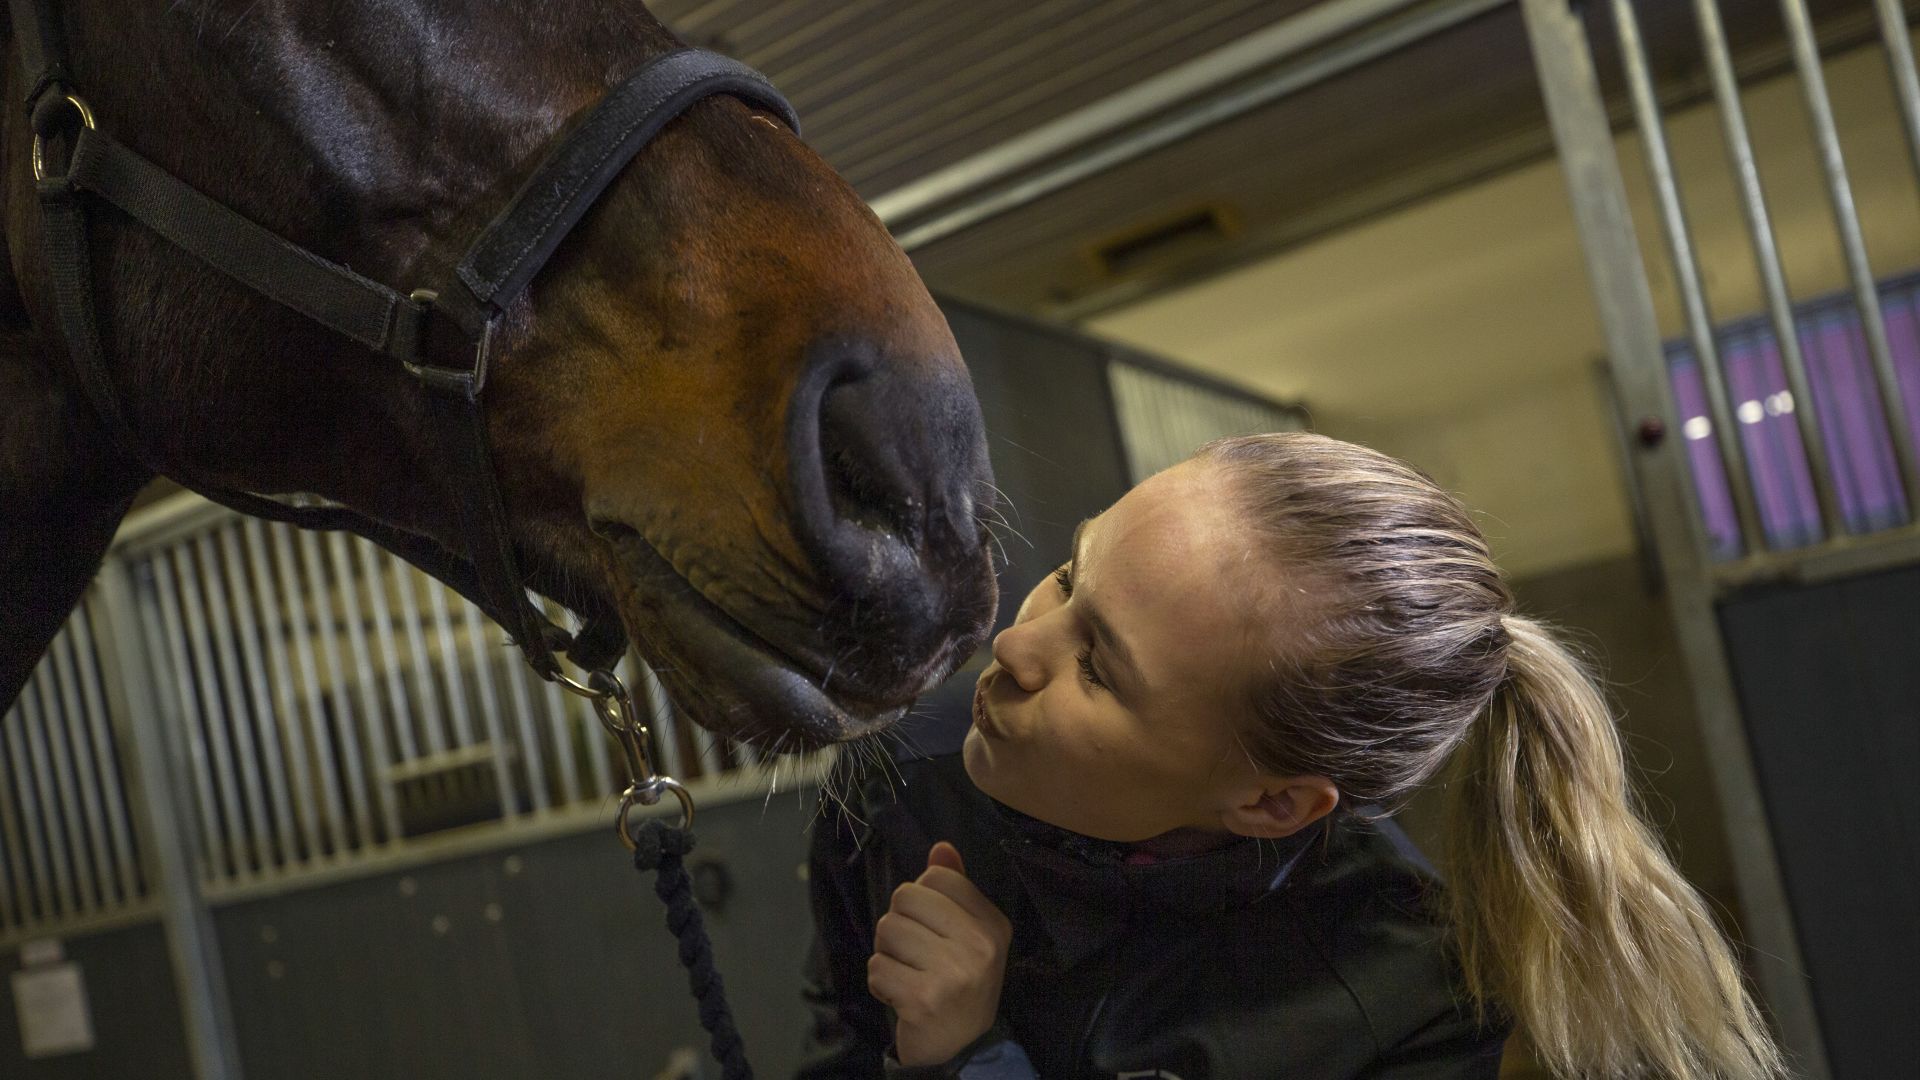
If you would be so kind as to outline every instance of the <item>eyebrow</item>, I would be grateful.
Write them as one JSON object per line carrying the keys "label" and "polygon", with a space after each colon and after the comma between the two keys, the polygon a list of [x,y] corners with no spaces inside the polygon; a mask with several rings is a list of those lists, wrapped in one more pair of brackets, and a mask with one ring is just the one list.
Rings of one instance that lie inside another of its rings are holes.
{"label": "eyebrow", "polygon": [[[1109,671],[1116,673],[1133,689],[1144,685],[1139,668],[1127,646],[1094,606],[1084,599],[1079,606],[1096,642],[1110,656]],[[1073,533],[1070,568],[1077,568],[1082,538],[1086,527],[1092,519],[1088,518],[1081,521]]]}

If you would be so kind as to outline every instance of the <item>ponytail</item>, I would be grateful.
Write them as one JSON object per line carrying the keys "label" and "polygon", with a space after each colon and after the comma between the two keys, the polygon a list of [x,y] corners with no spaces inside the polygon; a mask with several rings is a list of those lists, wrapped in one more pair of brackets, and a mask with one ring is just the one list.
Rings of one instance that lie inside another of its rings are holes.
{"label": "ponytail", "polygon": [[1739,966],[1700,897],[1665,856],[1657,837],[1636,813],[1629,793],[1622,747],[1609,709],[1588,672],[1547,630],[1530,620],[1507,616],[1507,677],[1452,758],[1447,813],[1449,900],[1467,989],[1476,1002],[1499,1002],[1514,1015],[1544,1065],[1563,1077],[1763,1078],[1784,1076],[1783,1063],[1742,980]]}
{"label": "ponytail", "polygon": [[1253,530],[1272,550],[1280,582],[1304,598],[1275,639],[1270,678],[1258,680],[1242,742],[1261,766],[1281,775],[1325,775],[1354,804],[1396,805],[1442,768],[1450,770],[1445,830],[1451,912],[1466,989],[1481,1008],[1499,1007],[1517,1020],[1546,1066],[1564,1080],[1763,1080],[1784,1075],[1782,1061],[1742,980],[1741,970],[1701,898],[1679,874],[1632,805],[1620,742],[1608,706],[1590,675],[1543,627],[1510,614],[1514,601],[1469,510],[1418,470],[1372,450],[1306,432],[1223,439],[1200,451],[1201,463],[1228,471]]}

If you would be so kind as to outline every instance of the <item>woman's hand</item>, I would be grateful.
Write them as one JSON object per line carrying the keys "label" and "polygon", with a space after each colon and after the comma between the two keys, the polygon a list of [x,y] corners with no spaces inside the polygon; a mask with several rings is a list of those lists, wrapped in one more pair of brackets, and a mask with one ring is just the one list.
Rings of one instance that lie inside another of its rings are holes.
{"label": "woman's hand", "polygon": [[889,912],[876,923],[875,950],[868,963],[868,985],[873,996],[893,1009],[898,1017],[894,1046],[902,1066],[935,1065],[946,1062],[990,1029],[996,1017],[1011,934],[1010,922],[966,876],[960,853],[944,840],[931,849],[927,868],[919,878],[894,890]]}

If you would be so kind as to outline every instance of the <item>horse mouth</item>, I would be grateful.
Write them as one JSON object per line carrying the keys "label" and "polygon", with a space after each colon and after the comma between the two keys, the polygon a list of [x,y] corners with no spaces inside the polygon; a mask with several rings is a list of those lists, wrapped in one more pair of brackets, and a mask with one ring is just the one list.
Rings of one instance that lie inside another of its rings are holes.
{"label": "horse mouth", "polygon": [[952,642],[925,665],[926,674],[903,700],[888,701],[862,695],[851,683],[827,691],[821,687],[828,680],[782,645],[761,636],[701,591],[638,531],[620,522],[596,522],[595,529],[612,547],[625,585],[621,610],[636,644],[682,712],[695,722],[716,733],[777,750],[805,750],[870,734],[897,722],[914,698],[947,677],[971,652],[966,642]]}

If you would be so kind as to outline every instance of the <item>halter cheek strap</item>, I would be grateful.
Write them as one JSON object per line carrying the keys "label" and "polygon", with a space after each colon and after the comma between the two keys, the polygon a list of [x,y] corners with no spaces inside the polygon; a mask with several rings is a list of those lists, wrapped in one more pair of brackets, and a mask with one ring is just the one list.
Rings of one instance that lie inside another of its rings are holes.
{"label": "halter cheek strap", "polygon": [[[653,58],[577,117],[510,201],[470,245],[446,283],[404,294],[286,240],[196,190],[101,131],[70,81],[59,13],[53,0],[9,0],[15,42],[20,50],[34,132],[32,160],[41,203],[49,280],[68,352],[85,393],[123,455],[241,512],[310,528],[350,530],[385,547],[459,591],[512,633],[531,666],[546,679],[562,678],[554,651],[591,670],[604,667],[625,651],[625,636],[614,611],[586,611],[587,627],[574,636],[551,624],[527,598],[526,585],[559,594],[562,582],[526,581],[521,574],[488,444],[482,398],[499,320],[618,174],[666,125],[704,97],[725,94],[772,113],[798,133],[794,110],[760,74],[734,60],[701,50],[683,49]],[[467,549],[460,554],[337,505],[300,505],[204,483],[155,455],[124,420],[99,332],[85,198],[102,200],[217,270],[367,348],[401,363],[420,382],[435,444],[447,448],[441,470]],[[56,173],[46,164],[45,141],[64,131],[71,136],[66,168]]]}

